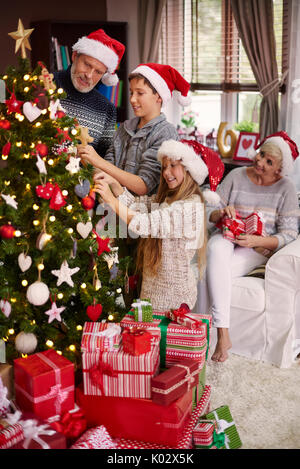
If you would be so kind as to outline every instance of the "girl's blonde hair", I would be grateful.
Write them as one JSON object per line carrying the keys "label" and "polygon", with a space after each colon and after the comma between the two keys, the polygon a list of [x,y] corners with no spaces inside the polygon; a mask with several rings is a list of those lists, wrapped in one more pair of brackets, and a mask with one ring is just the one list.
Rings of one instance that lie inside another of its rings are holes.
{"label": "girl's blonde hair", "polygon": [[[181,184],[176,189],[172,190],[169,189],[161,171],[159,187],[156,195],[155,202],[158,203],[166,202],[169,204],[179,200],[185,200],[196,194],[200,196],[201,201],[204,205],[204,198],[198,185],[186,170],[184,168],[184,178]],[[162,251],[162,239],[149,237],[147,238],[141,238],[138,245],[136,265],[136,270],[141,273],[144,267],[149,271],[155,276],[161,263]],[[204,208],[204,229],[203,244],[198,250],[198,265],[200,276],[201,278],[205,268],[206,262],[206,253],[207,235],[205,211]]]}

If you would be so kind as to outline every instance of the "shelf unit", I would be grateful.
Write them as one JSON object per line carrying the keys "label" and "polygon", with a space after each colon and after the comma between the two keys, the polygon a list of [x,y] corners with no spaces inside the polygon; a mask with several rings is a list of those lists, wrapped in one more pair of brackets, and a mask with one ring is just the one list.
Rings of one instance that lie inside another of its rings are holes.
{"label": "shelf unit", "polygon": [[[42,61],[52,73],[56,70],[55,56],[51,38],[56,37],[60,45],[68,46],[70,58],[72,53],[72,46],[80,37],[85,36],[94,31],[101,28],[110,36],[127,46],[127,24],[126,22],[82,21],[45,20],[31,22],[30,28],[35,28],[30,37],[31,49],[31,63],[34,68],[38,61]],[[119,79],[123,81],[122,101],[121,106],[117,108],[117,118],[118,122],[122,122],[128,118],[128,82],[127,59],[126,49],[120,64],[120,67],[117,72]]]}

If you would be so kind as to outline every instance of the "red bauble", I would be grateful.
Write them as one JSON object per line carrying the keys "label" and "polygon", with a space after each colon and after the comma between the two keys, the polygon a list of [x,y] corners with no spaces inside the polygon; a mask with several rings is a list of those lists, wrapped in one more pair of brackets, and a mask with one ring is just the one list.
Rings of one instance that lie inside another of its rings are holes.
{"label": "red bauble", "polygon": [[56,112],[56,118],[61,118],[65,116],[66,114],[62,111],[60,110]]}
{"label": "red bauble", "polygon": [[97,319],[101,316],[102,312],[102,305],[100,304],[94,304],[89,306],[88,305],[86,312],[89,318],[93,321],[97,321]]}
{"label": "red bauble", "polygon": [[14,237],[15,229],[12,225],[2,225],[0,228],[0,236],[5,239],[10,239]]}
{"label": "red bauble", "polygon": [[48,153],[48,148],[46,144],[42,143],[37,143],[35,147],[36,153],[37,153],[42,157],[46,156]]}
{"label": "red bauble", "polygon": [[8,142],[3,146],[2,151],[2,156],[8,156],[10,152],[11,147],[11,143],[9,142]]}
{"label": "red bauble", "polygon": [[82,198],[81,202],[83,207],[87,210],[88,210],[92,209],[95,205],[95,201],[91,196],[87,196],[83,198]]}
{"label": "red bauble", "polygon": [[11,126],[10,122],[6,119],[2,119],[4,120],[0,120],[0,128],[2,128],[6,130],[9,130]]}

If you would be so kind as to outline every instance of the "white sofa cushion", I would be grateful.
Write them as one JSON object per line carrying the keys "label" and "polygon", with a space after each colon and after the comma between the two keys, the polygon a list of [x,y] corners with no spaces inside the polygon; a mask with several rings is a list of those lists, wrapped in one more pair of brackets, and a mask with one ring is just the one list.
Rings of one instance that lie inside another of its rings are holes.
{"label": "white sofa cushion", "polygon": [[251,277],[239,277],[233,279],[232,286],[231,308],[237,308],[240,310],[254,311],[259,312],[263,312],[265,308],[265,283],[263,279]]}

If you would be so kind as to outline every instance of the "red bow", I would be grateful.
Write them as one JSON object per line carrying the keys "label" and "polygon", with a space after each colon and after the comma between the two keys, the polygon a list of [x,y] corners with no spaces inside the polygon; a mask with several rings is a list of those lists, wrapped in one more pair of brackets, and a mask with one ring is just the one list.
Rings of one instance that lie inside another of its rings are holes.
{"label": "red bow", "polygon": [[93,367],[89,369],[90,377],[91,380],[94,385],[99,387],[102,395],[105,395],[103,383],[103,375],[105,374],[111,377],[117,377],[118,375],[116,371],[107,363],[99,363],[98,365],[94,365]]}
{"label": "red bow", "polygon": [[192,317],[187,314],[191,312],[191,311],[188,305],[184,303],[182,303],[179,308],[175,310],[171,310],[171,312],[177,321],[177,319],[182,319],[186,318],[191,320],[192,322],[193,320],[193,327],[197,328],[201,326],[202,325],[202,321],[199,321]]}
{"label": "red bow", "polygon": [[140,328],[132,327],[134,328],[129,328],[124,330],[123,333],[127,334],[131,334],[136,336],[140,336],[145,334],[146,332],[146,330]]}
{"label": "red bow", "polygon": [[77,438],[86,430],[87,426],[87,421],[82,410],[79,410],[75,412],[65,412],[62,416],[61,421],[53,422],[51,425],[56,431],[63,434],[68,438],[72,439]]}

